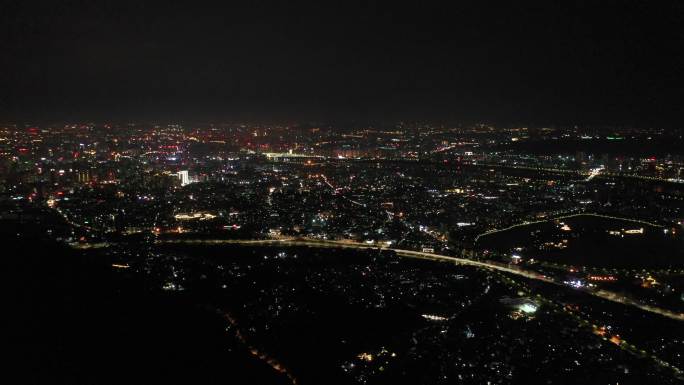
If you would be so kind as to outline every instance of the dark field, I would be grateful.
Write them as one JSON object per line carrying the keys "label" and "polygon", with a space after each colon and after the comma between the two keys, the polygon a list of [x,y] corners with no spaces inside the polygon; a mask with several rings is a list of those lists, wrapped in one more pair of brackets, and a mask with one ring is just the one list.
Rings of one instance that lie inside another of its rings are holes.
{"label": "dark field", "polygon": [[[637,267],[641,268],[662,267],[684,267],[684,237],[680,234],[665,233],[663,228],[651,226],[645,224],[590,216],[579,216],[560,220],[571,228],[567,231],[561,230],[559,223],[552,221],[524,226],[481,237],[478,244],[479,248],[494,250],[503,253],[517,253],[529,258],[565,264],[600,267]],[[627,230],[643,229],[643,234],[622,234],[622,229]],[[564,243],[567,247],[562,249],[544,245],[549,243],[557,244]],[[611,235],[607,231],[621,231],[621,235]],[[518,247],[524,248],[519,252],[514,251]]]}

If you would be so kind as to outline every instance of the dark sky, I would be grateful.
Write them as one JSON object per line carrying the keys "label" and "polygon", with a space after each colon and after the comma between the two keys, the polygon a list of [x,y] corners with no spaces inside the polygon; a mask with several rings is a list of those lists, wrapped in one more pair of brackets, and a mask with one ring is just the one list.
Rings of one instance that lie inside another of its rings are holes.
{"label": "dark sky", "polygon": [[505,124],[618,124],[680,126],[684,119],[684,1],[455,1],[441,3],[421,1],[361,2],[242,1],[238,2],[60,1],[45,2],[0,0],[0,120],[174,119],[329,120],[383,120],[484,121]]}

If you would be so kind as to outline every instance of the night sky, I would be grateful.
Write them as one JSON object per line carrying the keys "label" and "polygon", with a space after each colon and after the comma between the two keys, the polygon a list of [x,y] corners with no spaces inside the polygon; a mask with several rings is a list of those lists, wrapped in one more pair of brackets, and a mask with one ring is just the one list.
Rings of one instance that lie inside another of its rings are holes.
{"label": "night sky", "polygon": [[500,124],[605,124],[680,127],[684,119],[684,1],[454,1],[442,3],[414,2],[354,2],[242,1],[238,2],[104,1],[0,1],[0,119],[7,121],[114,120],[165,120],[360,121],[426,120],[448,122],[484,121]]}

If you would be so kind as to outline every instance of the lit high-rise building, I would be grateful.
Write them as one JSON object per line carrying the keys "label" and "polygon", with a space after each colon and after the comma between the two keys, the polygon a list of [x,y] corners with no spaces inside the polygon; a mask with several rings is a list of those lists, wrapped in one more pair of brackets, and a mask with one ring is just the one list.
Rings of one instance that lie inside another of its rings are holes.
{"label": "lit high-rise building", "polygon": [[181,181],[181,186],[184,186],[190,184],[190,182],[189,175],[187,170],[182,170],[184,171],[179,171],[177,174],[178,179]]}

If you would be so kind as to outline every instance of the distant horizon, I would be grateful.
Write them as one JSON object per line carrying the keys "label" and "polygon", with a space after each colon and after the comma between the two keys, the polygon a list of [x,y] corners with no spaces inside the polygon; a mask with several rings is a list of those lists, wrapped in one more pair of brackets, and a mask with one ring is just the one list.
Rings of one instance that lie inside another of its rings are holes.
{"label": "distant horizon", "polygon": [[531,124],[569,124],[680,127],[684,124],[684,72],[680,63],[684,62],[684,6],[679,2],[609,1],[595,2],[564,2],[532,1],[521,4],[453,3],[387,4],[350,1],[338,4],[260,2],[247,4],[226,2],[214,7],[199,7],[184,3],[165,2],[163,7],[146,1],[56,2],[45,4],[7,1],[0,3],[0,50],[0,120],[152,120],[371,121],[380,120],[485,121],[506,125]]}
{"label": "distant horizon", "polygon": [[584,130],[668,130],[673,135],[680,135],[684,130],[684,123],[680,126],[636,125],[637,124],[609,123],[505,123],[481,121],[413,120],[356,120],[352,119],[322,120],[306,120],[230,119],[84,119],[80,120],[36,119],[4,120],[0,118],[0,125],[29,126],[44,126],[93,125],[97,126],[110,125],[202,125],[261,125],[303,127],[309,126],[313,127],[317,126],[331,128],[370,128],[374,127],[383,128],[404,125],[411,128],[422,125],[449,128],[472,128],[479,125],[492,127],[496,129],[540,129],[569,130],[573,129]]}

